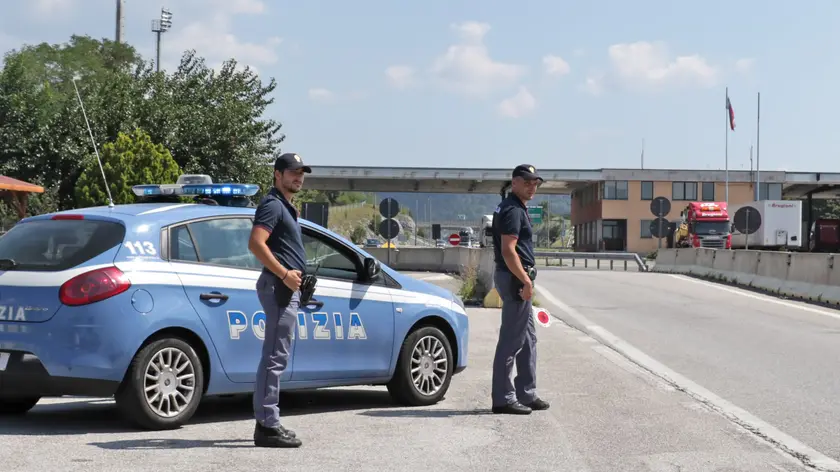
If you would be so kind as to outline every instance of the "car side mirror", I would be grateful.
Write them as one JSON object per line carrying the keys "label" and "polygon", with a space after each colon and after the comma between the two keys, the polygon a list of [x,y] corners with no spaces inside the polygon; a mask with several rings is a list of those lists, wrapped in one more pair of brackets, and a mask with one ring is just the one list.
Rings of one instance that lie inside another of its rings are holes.
{"label": "car side mirror", "polygon": [[381,271],[381,267],[379,262],[376,258],[368,257],[364,259],[364,273],[367,280],[375,280],[380,275]]}

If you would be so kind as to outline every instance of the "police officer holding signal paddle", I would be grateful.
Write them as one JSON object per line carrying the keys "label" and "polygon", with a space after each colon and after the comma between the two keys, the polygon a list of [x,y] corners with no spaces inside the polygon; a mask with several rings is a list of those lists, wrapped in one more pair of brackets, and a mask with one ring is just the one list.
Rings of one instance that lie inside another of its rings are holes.
{"label": "police officer holding signal paddle", "polygon": [[[493,242],[496,267],[494,275],[495,286],[502,300],[501,324],[492,372],[492,412],[498,414],[529,414],[534,410],[545,410],[549,408],[549,403],[539,398],[536,392],[536,334],[532,306],[534,281],[536,277],[532,226],[526,205],[535,195],[538,185],[544,181],[537,173],[533,166],[524,164],[513,169],[510,191],[495,210],[492,224]],[[514,363],[517,371],[517,377],[511,382]]]}
{"label": "police officer holding signal paddle", "polygon": [[298,447],[302,444],[294,432],[282,426],[280,422],[279,398],[280,378],[287,366],[290,354],[293,331],[296,325],[298,307],[305,302],[306,295],[301,295],[301,285],[306,282],[305,270],[306,258],[297,210],[292,204],[292,197],[302,189],[305,173],[311,173],[311,168],[305,165],[298,154],[286,153],[277,158],[274,165],[273,187],[257,206],[248,248],[263,263],[264,268],[257,282],[257,294],[266,316],[265,331],[262,353],[257,372],[253,401],[256,423],[253,442],[259,447]]}

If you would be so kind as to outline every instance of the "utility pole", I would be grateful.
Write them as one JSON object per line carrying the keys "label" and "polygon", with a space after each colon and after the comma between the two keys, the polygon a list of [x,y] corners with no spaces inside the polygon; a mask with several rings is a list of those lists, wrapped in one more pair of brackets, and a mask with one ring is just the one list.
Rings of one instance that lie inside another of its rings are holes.
{"label": "utility pole", "polygon": [[123,43],[123,35],[125,16],[125,0],[116,0],[116,28],[115,39],[116,43]]}
{"label": "utility pole", "polygon": [[162,33],[166,32],[172,27],[172,13],[164,7],[161,10],[160,19],[152,20],[152,32],[156,33],[156,69],[158,73],[160,70],[161,38]]}

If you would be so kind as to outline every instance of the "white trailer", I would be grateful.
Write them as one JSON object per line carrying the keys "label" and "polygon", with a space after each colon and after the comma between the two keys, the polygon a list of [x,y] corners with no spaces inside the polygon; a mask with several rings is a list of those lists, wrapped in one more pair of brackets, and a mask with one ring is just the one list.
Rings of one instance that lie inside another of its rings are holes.
{"label": "white trailer", "polygon": [[[732,249],[749,248],[762,249],[801,248],[804,243],[803,239],[802,212],[802,201],[796,200],[762,200],[738,205],[731,205],[728,210],[732,224]],[[757,210],[760,221],[760,225],[757,231],[749,235],[742,234],[734,227],[735,215],[738,210],[744,206],[749,206]]]}

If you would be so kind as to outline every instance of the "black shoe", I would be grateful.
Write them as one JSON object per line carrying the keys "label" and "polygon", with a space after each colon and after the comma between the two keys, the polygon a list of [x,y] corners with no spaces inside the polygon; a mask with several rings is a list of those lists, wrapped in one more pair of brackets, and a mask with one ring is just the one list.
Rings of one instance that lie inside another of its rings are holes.
{"label": "black shoe", "polygon": [[302,442],[296,438],[295,433],[279,425],[274,428],[267,428],[258,423],[256,424],[254,434],[254,442],[256,447],[296,448],[301,446]]}
{"label": "black shoe", "polygon": [[537,398],[532,402],[523,404],[533,410],[545,410],[549,409],[550,405],[549,403],[539,398]]}
{"label": "black shoe", "polygon": [[531,408],[521,404],[517,401],[504,406],[494,406],[491,411],[495,414],[506,414],[523,415],[527,415],[532,412]]}

